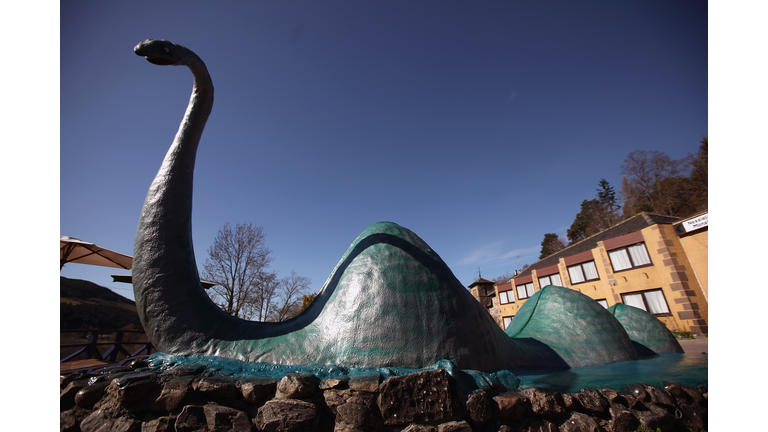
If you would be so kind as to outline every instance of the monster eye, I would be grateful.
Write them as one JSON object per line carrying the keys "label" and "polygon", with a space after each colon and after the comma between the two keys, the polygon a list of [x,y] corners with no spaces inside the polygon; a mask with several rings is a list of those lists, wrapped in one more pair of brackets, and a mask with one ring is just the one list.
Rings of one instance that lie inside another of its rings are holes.
{"label": "monster eye", "polygon": [[170,51],[168,47],[165,47],[164,49],[166,53],[169,53]]}

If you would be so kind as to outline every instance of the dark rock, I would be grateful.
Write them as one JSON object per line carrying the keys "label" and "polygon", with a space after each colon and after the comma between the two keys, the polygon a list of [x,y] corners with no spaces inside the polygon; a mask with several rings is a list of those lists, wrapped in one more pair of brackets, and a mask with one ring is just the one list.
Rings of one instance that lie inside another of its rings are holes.
{"label": "dark rock", "polygon": [[646,386],[639,384],[633,384],[629,386],[630,394],[636,401],[643,402],[650,402],[650,398],[649,394],[645,391]]}
{"label": "dark rock", "polygon": [[325,401],[325,404],[335,417],[337,413],[337,407],[345,403],[346,403],[347,399],[353,395],[352,391],[348,389],[331,389],[323,392],[323,396]]}
{"label": "dark rock", "polygon": [[90,409],[104,396],[106,389],[110,383],[106,381],[102,381],[94,384],[83,387],[77,393],[74,398],[74,402],[78,407]]}
{"label": "dark rock", "polygon": [[74,380],[69,382],[64,389],[60,391],[60,412],[71,409],[75,406],[75,397],[78,392],[83,388],[88,385],[88,381],[85,379],[78,380]]}
{"label": "dark rock", "polygon": [[347,402],[338,406],[336,410],[337,413],[336,422],[342,422],[346,424],[359,427],[364,426],[373,427],[376,423],[374,415],[369,408],[369,407],[363,404]]}
{"label": "dark rock", "polygon": [[467,422],[462,420],[463,421],[454,421],[443,423],[438,426],[438,432],[472,432],[472,428],[470,426]]}
{"label": "dark rock", "polygon": [[661,408],[651,404],[648,404],[646,410],[638,409],[631,409],[632,413],[639,421],[641,425],[655,431],[658,427],[664,432],[673,430],[675,419],[674,415],[667,411]]}
{"label": "dark rock", "polygon": [[564,406],[567,411],[580,411],[584,410],[584,409],[578,400],[573,393],[562,393],[561,396],[563,400]]}
{"label": "dark rock", "polygon": [[559,428],[559,432],[602,432],[600,427],[596,420],[585,414],[577,412],[574,412],[569,419],[564,422]]}
{"label": "dark rock", "polygon": [[408,426],[401,431],[402,432],[437,432],[437,430],[434,426],[430,425],[426,425],[414,423]]}
{"label": "dark rock", "polygon": [[207,425],[208,431],[215,432],[226,432],[230,431],[239,432],[250,432],[252,428],[252,424],[246,413],[232,408],[215,404],[208,404],[204,406],[204,413]]}
{"label": "dark rock", "polygon": [[207,422],[204,406],[189,405],[184,407],[176,419],[174,427],[176,432],[203,432],[207,431]]}
{"label": "dark rock", "polygon": [[407,375],[390,377],[381,385],[378,400],[379,409],[386,425],[402,425],[412,423],[439,423],[456,419],[460,416],[460,409],[458,405],[456,391],[452,384],[452,379],[444,369],[438,369],[413,373]]}
{"label": "dark rock", "polygon": [[94,411],[79,423],[81,432],[139,432],[141,429],[141,422],[133,415],[118,405],[105,405],[104,407]]}
{"label": "dark rock", "polygon": [[616,390],[610,389],[602,389],[600,392],[605,398],[608,402],[610,404],[618,403],[628,407],[628,404],[625,398],[619,394]]}
{"label": "dark rock", "polygon": [[701,431],[707,429],[707,422],[706,413],[702,411],[699,407],[694,404],[688,403],[683,401],[683,402],[678,403],[678,407],[675,413],[675,429],[683,431]]}
{"label": "dark rock", "polygon": [[501,418],[505,420],[518,420],[522,418],[532,409],[530,401],[527,396],[517,392],[507,392],[496,396],[493,398],[497,405],[499,412]]}
{"label": "dark rock", "polygon": [[688,393],[684,391],[681,385],[677,384],[671,384],[666,386],[667,391],[675,400],[679,401],[683,401],[691,403],[693,401],[691,397]]}
{"label": "dark rock", "polygon": [[534,414],[548,416],[557,415],[566,413],[564,402],[560,393],[548,389],[540,388],[530,388],[523,390],[523,394],[527,395],[531,403],[532,410]]}
{"label": "dark rock", "polygon": [[583,388],[578,393],[574,393],[573,396],[585,410],[592,413],[601,414],[605,413],[608,409],[610,405],[606,398],[598,390],[591,388]]}
{"label": "dark rock", "polygon": [[370,372],[366,373],[358,373],[351,376],[348,382],[348,387],[352,390],[361,392],[376,393],[378,390],[381,377],[381,374],[377,372]]}
{"label": "dark rock", "polygon": [[495,404],[489,393],[485,390],[479,389],[470,394],[466,404],[469,417],[471,422],[479,426],[484,424],[491,420],[495,414]]}
{"label": "dark rock", "polygon": [[508,430],[515,432],[559,432],[558,426],[548,420],[534,417],[535,418],[529,418],[520,423],[517,423],[511,426]]}
{"label": "dark rock", "polygon": [[681,387],[683,391],[687,394],[696,405],[703,408],[707,406],[707,400],[700,391],[694,388],[687,386],[682,385]]}
{"label": "dark rock", "polygon": [[618,403],[611,403],[609,410],[612,418],[611,422],[612,428],[611,430],[615,432],[631,432],[636,431],[640,423],[628,408],[622,404]]}
{"label": "dark rock", "polygon": [[152,412],[169,413],[178,413],[188,401],[191,390],[191,386],[193,378],[189,377],[183,377],[179,378],[174,378],[163,384],[161,392],[157,399],[146,409]]}
{"label": "dark rock", "polygon": [[369,432],[364,428],[348,424],[341,422],[337,422],[334,426],[333,431],[336,432]]}
{"label": "dark rock", "polygon": [[266,401],[274,397],[276,392],[277,382],[273,380],[253,378],[249,378],[238,383],[240,390],[244,399],[248,402],[255,405],[261,405]]}
{"label": "dark rock", "polygon": [[162,416],[154,419],[143,422],[141,426],[141,432],[175,432],[175,424],[176,416]]}
{"label": "dark rock", "polygon": [[650,386],[645,389],[648,394],[650,398],[650,403],[658,406],[662,406],[667,408],[674,409],[675,403],[673,398],[665,391],[661,389],[654,387]]}
{"label": "dark rock", "polygon": [[348,384],[350,380],[348,377],[343,377],[339,378],[331,378],[320,381],[319,388],[320,390],[337,389],[341,389],[348,388]]}
{"label": "dark rock", "polygon": [[275,399],[268,402],[258,410],[258,414],[254,422],[258,430],[268,432],[314,432],[318,423],[318,411],[315,405],[303,401],[290,399],[288,400],[281,400]]}
{"label": "dark rock", "polygon": [[277,385],[275,399],[303,399],[312,397],[316,393],[319,382],[318,378],[312,374],[306,373],[301,373],[297,374],[288,374],[281,379]]}
{"label": "dark rock", "polygon": [[158,385],[156,378],[156,374],[149,372],[144,373],[130,374],[113,379],[106,390],[115,400],[122,404],[131,404],[139,401]]}
{"label": "dark rock", "polygon": [[234,380],[228,378],[218,377],[203,377],[203,378],[192,380],[192,389],[208,401],[234,400],[239,399],[242,395],[236,386]]}
{"label": "dark rock", "polygon": [[91,410],[78,407],[73,408],[60,413],[60,432],[80,432],[80,422],[91,414]]}

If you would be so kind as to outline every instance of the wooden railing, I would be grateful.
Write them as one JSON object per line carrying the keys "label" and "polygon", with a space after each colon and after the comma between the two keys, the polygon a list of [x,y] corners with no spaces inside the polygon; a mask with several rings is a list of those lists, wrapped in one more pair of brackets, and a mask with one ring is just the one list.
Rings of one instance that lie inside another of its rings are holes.
{"label": "wooden railing", "polygon": [[[61,333],[87,333],[87,342],[70,344],[61,344],[60,349],[81,348],[72,353],[60,360],[60,363],[77,360],[93,359],[112,363],[117,361],[120,354],[128,358],[151,354],[152,346],[150,341],[142,342],[132,342],[124,341],[124,335],[130,333],[144,334],[144,331],[129,330],[92,329],[87,330],[60,330]],[[99,342],[100,336],[106,335],[115,333],[114,341],[109,342]],[[140,348],[132,352],[126,349],[126,345],[140,346]],[[103,347],[108,346],[107,350],[102,354],[98,347]]]}

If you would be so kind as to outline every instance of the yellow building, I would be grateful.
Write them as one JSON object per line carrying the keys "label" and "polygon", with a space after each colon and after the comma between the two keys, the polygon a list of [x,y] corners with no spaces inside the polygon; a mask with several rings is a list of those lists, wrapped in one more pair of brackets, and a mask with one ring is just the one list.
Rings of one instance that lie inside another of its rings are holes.
{"label": "yellow building", "polygon": [[617,303],[622,303],[643,309],[655,315],[672,331],[708,332],[707,270],[707,212],[685,219],[645,213],[641,213],[541,260],[528,267],[506,283],[496,285],[496,297],[504,329],[528,297],[543,287],[551,284],[574,289],[594,299],[607,308]]}

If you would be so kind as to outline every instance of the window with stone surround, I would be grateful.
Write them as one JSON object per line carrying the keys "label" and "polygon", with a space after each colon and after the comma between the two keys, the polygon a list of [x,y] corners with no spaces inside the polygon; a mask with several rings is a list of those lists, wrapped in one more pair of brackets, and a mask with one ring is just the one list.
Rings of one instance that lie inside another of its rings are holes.
{"label": "window with stone surround", "polygon": [[515,302],[514,293],[511,290],[507,291],[499,292],[499,298],[500,304],[504,304],[513,303]]}
{"label": "window with stone surround", "polygon": [[652,265],[651,261],[644,242],[641,243],[608,251],[608,253],[614,272]]}
{"label": "window with stone surround", "polygon": [[623,294],[621,294],[622,300],[624,304],[638,308],[657,316],[667,316],[671,314],[662,289],[655,289],[646,291]]}
{"label": "window with stone surround", "polygon": [[503,317],[503,321],[504,329],[505,330],[509,327],[513,318],[514,317]]}
{"label": "window with stone surround", "polygon": [[533,295],[535,291],[534,290],[534,286],[532,282],[520,285],[516,285],[518,299],[526,299]]}
{"label": "window with stone surround", "polygon": [[538,280],[540,287],[542,288],[549,285],[562,286],[561,278],[559,274],[552,274],[544,277],[539,277]]}
{"label": "window with stone surround", "polygon": [[593,260],[567,267],[572,285],[590,281],[597,280],[600,278],[594,261]]}

